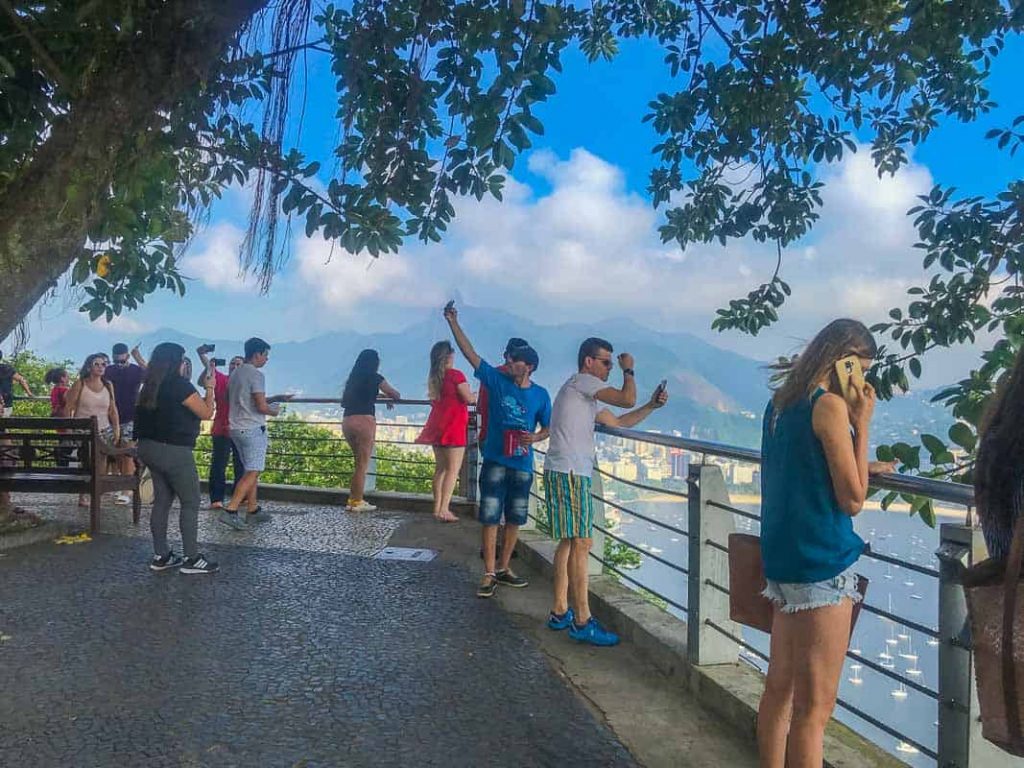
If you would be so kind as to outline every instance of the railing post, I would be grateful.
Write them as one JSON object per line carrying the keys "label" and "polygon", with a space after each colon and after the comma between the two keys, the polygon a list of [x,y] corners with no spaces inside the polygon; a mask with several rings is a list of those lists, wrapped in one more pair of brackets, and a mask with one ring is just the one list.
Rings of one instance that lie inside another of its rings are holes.
{"label": "railing post", "polygon": [[[605,536],[601,529],[606,528],[605,504],[602,500],[604,496],[604,492],[602,476],[599,471],[597,457],[595,454],[592,474],[591,491],[593,497],[593,519],[594,529],[592,533],[592,545],[591,552],[603,561],[605,557]],[[588,560],[588,574],[597,575],[603,573],[604,565],[592,556]]]}
{"label": "railing post", "polygon": [[739,646],[708,625],[709,620],[737,637],[741,630],[729,619],[729,600],[727,596],[707,583],[712,581],[726,588],[730,585],[727,554],[705,544],[709,540],[727,546],[729,534],[735,531],[734,516],[728,512],[708,505],[712,501],[728,505],[729,496],[721,469],[713,464],[690,465],[688,477],[689,494],[688,503],[688,599],[687,612],[688,658],[692,665],[706,665],[736,663],[739,657]]}
{"label": "railing post", "polygon": [[966,768],[969,764],[970,732],[970,703],[972,683],[971,655],[965,646],[967,635],[967,613],[962,581],[963,572],[971,563],[972,531],[967,526],[943,523],[940,528],[940,546],[936,553],[939,563],[938,629],[940,637],[938,667],[938,768]]}
{"label": "railing post", "polygon": [[376,490],[377,457],[376,448],[374,448],[369,461],[366,478],[364,484],[364,492],[373,492]]}

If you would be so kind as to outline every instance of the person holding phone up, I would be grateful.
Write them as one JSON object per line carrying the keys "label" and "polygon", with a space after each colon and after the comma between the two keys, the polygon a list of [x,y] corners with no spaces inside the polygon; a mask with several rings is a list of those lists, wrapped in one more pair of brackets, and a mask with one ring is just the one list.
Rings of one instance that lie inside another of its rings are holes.
{"label": "person holding phone up", "polygon": [[244,473],[240,456],[230,437],[229,422],[230,409],[228,395],[229,375],[244,363],[244,357],[236,355],[228,362],[228,375],[218,369],[224,366],[226,361],[222,359],[207,357],[216,350],[214,344],[202,344],[196,351],[204,370],[204,375],[213,374],[216,409],[210,431],[212,447],[208,477],[209,481],[208,486],[211,509],[219,510],[223,508],[224,494],[233,492],[233,484],[229,491],[226,481],[226,472],[229,456],[232,461],[235,482],[239,481]]}
{"label": "person holding phone up", "polygon": [[[167,341],[156,346],[146,371],[135,414],[139,457],[149,469],[153,481],[154,499],[150,520],[154,549],[149,569],[158,572],[176,568],[183,574],[207,574],[217,572],[218,566],[198,551],[198,510],[200,502],[200,488],[194,453],[201,421],[213,416],[214,400],[213,378],[203,376],[204,395],[200,396],[188,379],[180,374],[185,348]],[[168,515],[175,497],[179,500],[183,557],[172,550],[167,541]]]}
{"label": "person holding phone up", "polygon": [[[533,481],[533,445],[548,438],[552,402],[547,390],[531,381],[531,377],[539,365],[539,355],[530,347],[517,348],[511,354],[510,371],[505,375],[482,360],[459,323],[457,310],[450,301],[443,310],[458,347],[473,368],[475,377],[490,389],[488,434],[482,448],[483,463],[480,472],[480,493],[479,520],[482,525],[482,543],[485,572],[478,586],[477,597],[492,598],[498,586],[520,588],[528,587],[528,580],[512,572],[509,566],[520,526],[527,522],[529,496]],[[500,562],[496,563],[496,546],[498,526],[503,514],[506,522],[505,539]]]}
{"label": "person holding phone up", "polygon": [[[620,353],[617,361],[622,371],[622,385],[618,388],[607,383],[614,364],[612,344],[602,338],[590,337],[583,341],[578,352],[578,371],[563,384],[555,399],[552,413],[550,444],[544,465],[544,483],[551,536],[558,544],[555,555],[554,600],[547,626],[554,631],[568,630],[569,637],[578,642],[598,646],[615,646],[619,641],[618,636],[604,627],[590,614],[588,560],[592,544],[593,508],[591,481],[595,450],[594,437],[595,423],[616,427],[632,428],[667,402],[667,382],[663,380],[646,403],[633,411],[617,416],[601,404],[631,409],[637,403],[633,355]],[[572,584],[573,606],[569,605],[569,585]]]}
{"label": "person holding phone up", "polygon": [[824,732],[834,708],[841,672],[850,637],[853,604],[861,599],[853,568],[866,546],[854,530],[853,517],[861,511],[868,492],[869,474],[893,471],[893,464],[868,461],[869,427],[876,403],[875,391],[862,377],[879,351],[870,331],[861,322],[840,318],[823,328],[799,356],[774,365],[774,391],[763,418],[762,460],[761,550],[767,587],[764,593],[774,604],[769,667],[758,715],[758,741],[762,767],[769,768],[821,768]]}

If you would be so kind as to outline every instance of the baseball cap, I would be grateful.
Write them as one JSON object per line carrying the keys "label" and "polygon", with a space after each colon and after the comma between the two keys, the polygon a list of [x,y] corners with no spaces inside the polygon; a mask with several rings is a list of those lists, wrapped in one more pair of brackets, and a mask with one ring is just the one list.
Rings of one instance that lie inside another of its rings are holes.
{"label": "baseball cap", "polygon": [[503,354],[510,357],[513,350],[519,348],[530,347],[527,341],[521,338],[515,337],[510,337],[507,343]]}
{"label": "baseball cap", "polygon": [[509,353],[509,358],[513,361],[517,361],[526,363],[531,366],[535,372],[539,366],[539,357],[537,352],[528,345],[513,348]]}

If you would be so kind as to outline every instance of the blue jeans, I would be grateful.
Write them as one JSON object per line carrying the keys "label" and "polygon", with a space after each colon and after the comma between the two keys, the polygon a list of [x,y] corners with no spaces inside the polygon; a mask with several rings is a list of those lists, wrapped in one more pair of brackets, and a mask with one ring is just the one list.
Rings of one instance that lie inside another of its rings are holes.
{"label": "blue jeans", "polygon": [[244,472],[239,454],[230,437],[213,435],[212,440],[212,451],[209,472],[209,493],[211,503],[223,502],[226,494],[233,493],[233,486],[229,489],[226,484],[226,470],[229,453],[232,459],[234,478],[236,482]]}
{"label": "blue jeans", "polygon": [[499,524],[503,513],[507,525],[520,526],[527,522],[529,498],[534,473],[506,467],[495,462],[485,461],[482,466],[480,476],[480,493],[479,522],[486,526],[495,526]]}

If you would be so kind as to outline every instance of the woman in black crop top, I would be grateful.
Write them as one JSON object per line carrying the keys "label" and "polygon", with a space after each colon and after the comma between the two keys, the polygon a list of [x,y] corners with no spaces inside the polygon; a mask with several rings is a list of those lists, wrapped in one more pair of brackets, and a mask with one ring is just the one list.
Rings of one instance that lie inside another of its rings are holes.
{"label": "woman in black crop top", "polygon": [[[201,397],[188,379],[182,376],[183,347],[173,343],[161,343],[154,348],[139,395],[135,420],[135,436],[138,440],[138,457],[149,469],[153,480],[154,498],[150,521],[155,553],[150,565],[151,570],[160,571],[177,568],[184,574],[214,573],[218,568],[197,550],[198,512],[200,499],[199,480],[193,452],[202,420],[213,418],[215,401],[212,377],[204,377],[205,396]],[[184,558],[173,552],[167,544],[168,515],[175,496],[180,502],[180,521]]]}
{"label": "woman in black crop top", "polygon": [[374,447],[376,427],[375,414],[375,402],[379,394],[394,400],[400,399],[400,395],[379,373],[379,356],[376,350],[366,349],[359,354],[345,385],[341,402],[343,409],[342,432],[354,455],[355,465],[349,489],[349,500],[346,509],[350,511],[373,511],[377,509],[363,500],[366,476]]}

